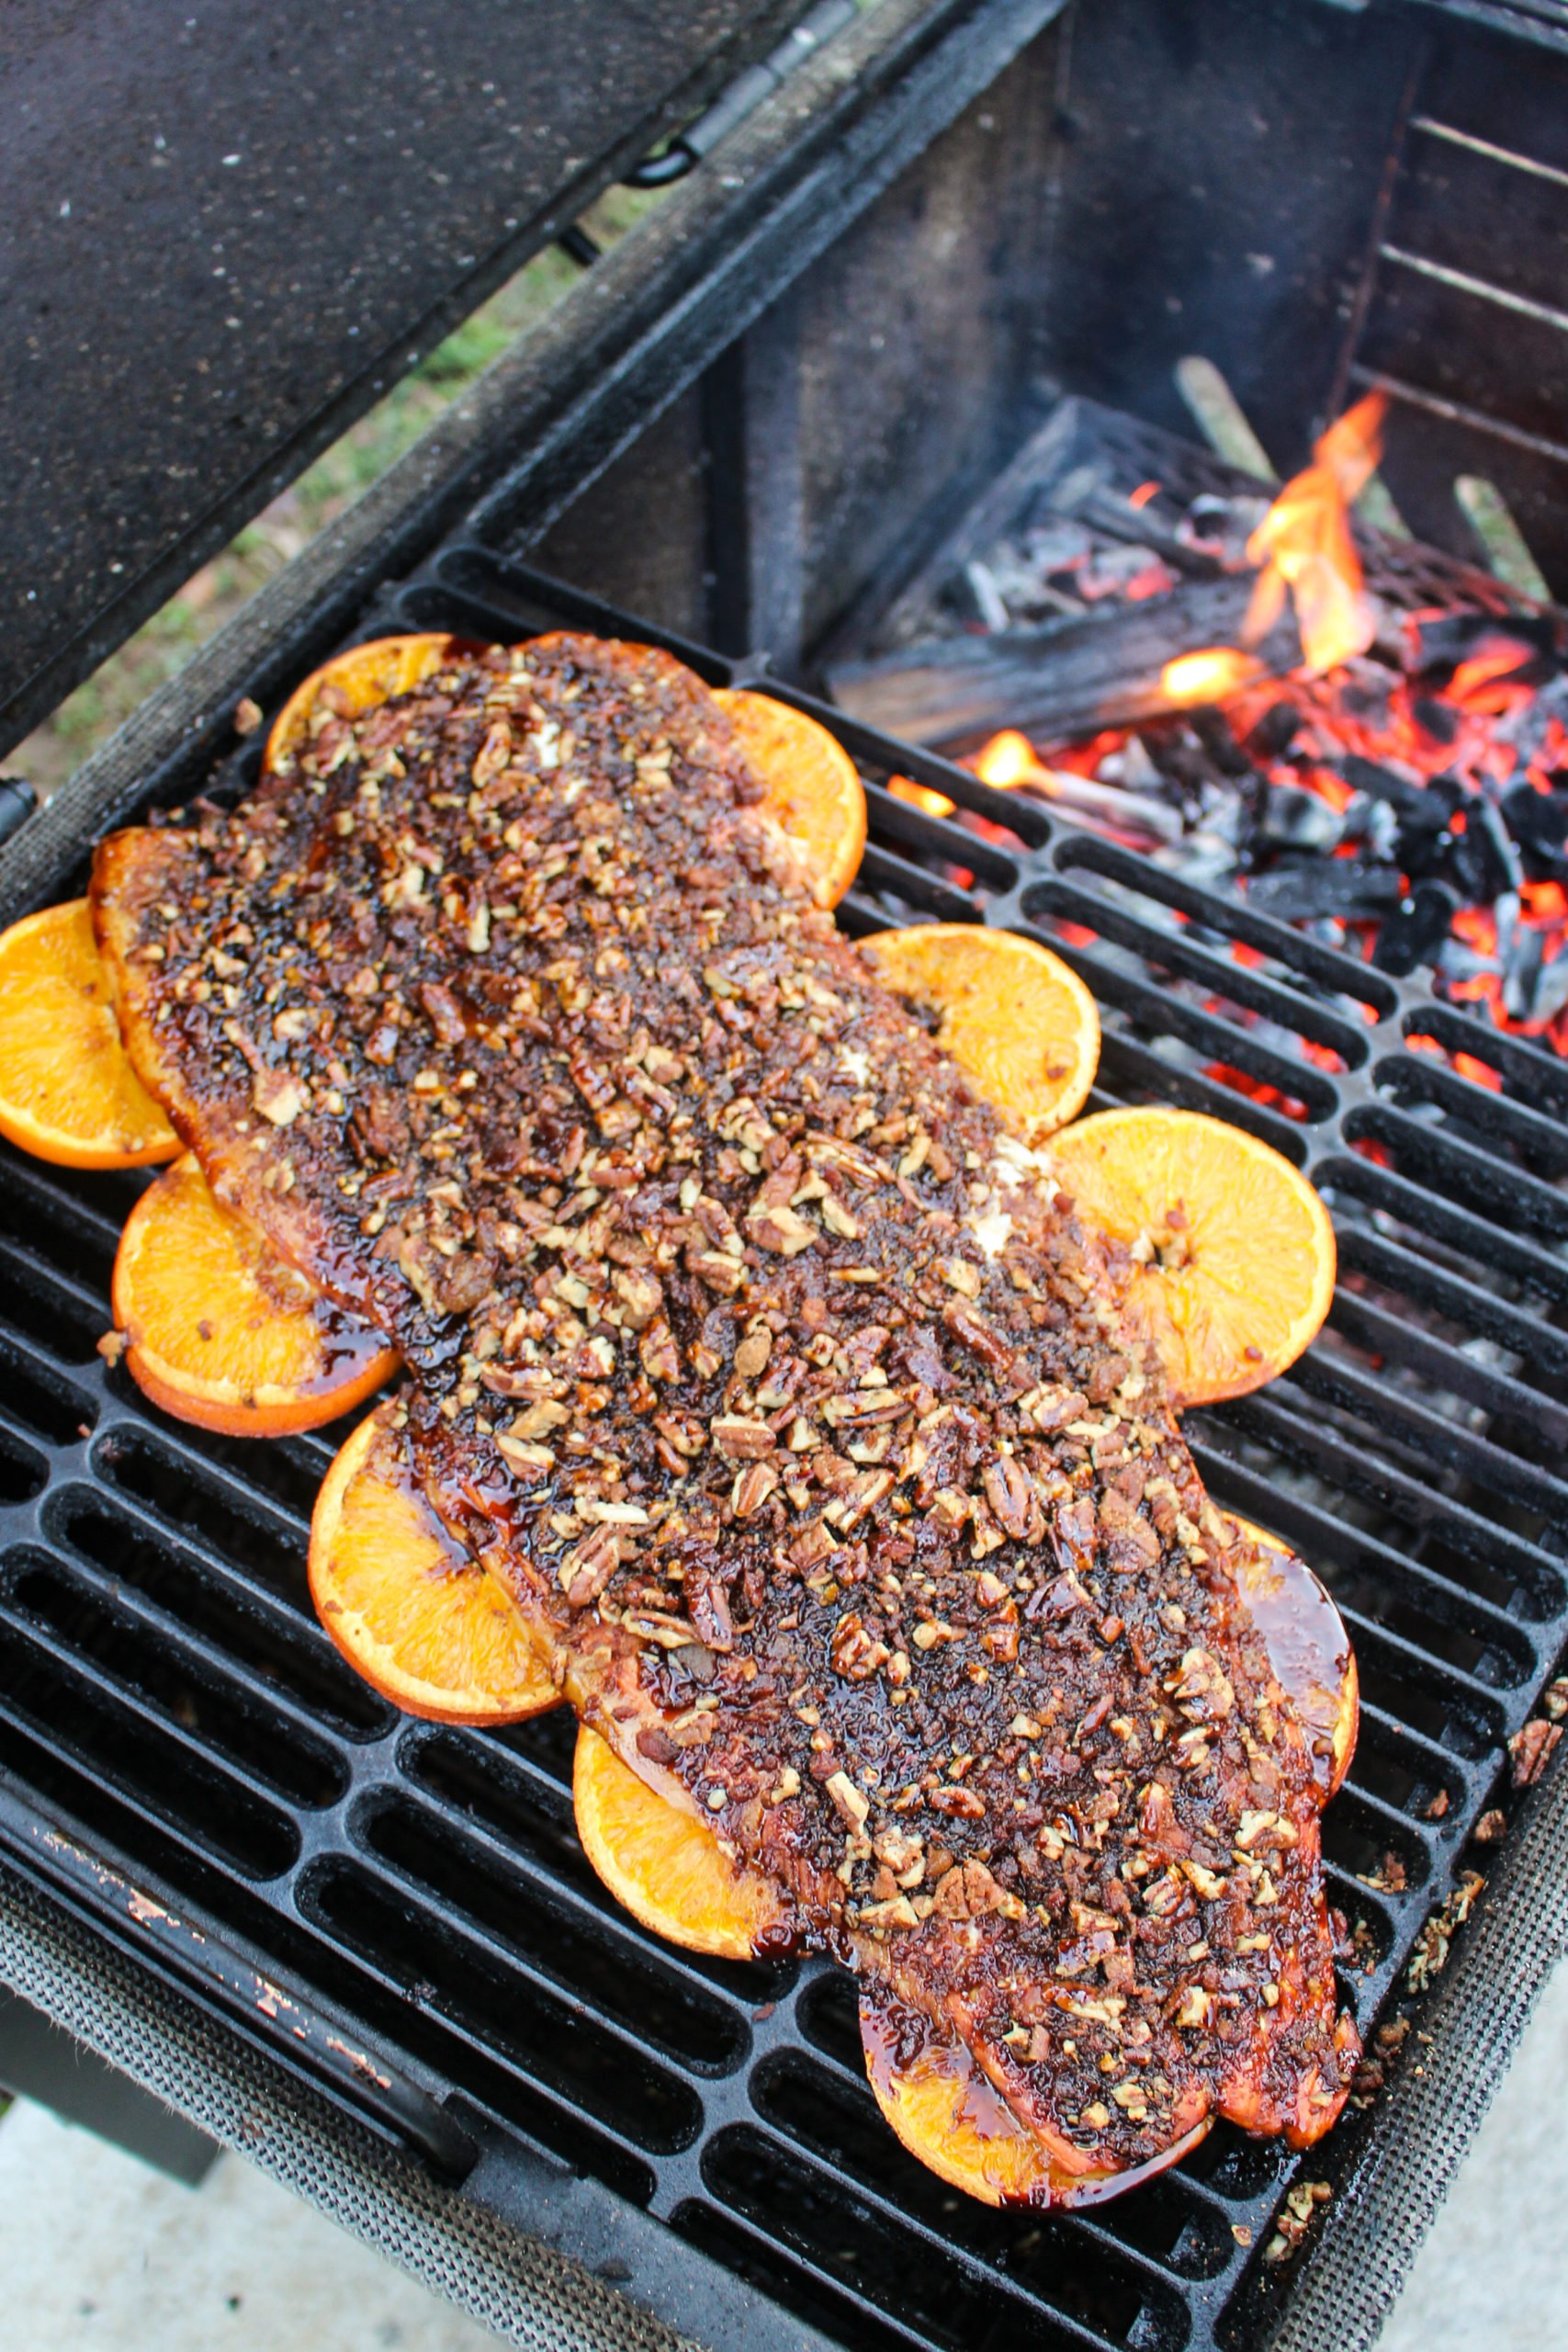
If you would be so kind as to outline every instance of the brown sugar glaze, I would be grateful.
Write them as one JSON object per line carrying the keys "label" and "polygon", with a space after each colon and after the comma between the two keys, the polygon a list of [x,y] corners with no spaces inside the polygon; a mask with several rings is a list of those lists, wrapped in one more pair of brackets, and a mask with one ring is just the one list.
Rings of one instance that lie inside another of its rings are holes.
{"label": "brown sugar glaze", "polygon": [[511,1587],[568,1695],[634,1767],[786,1894],[799,1932],[956,2036],[1066,2175],[1145,2165],[1212,2111],[1307,2141],[1342,2105],[1356,2038],[1337,2007],[1318,1849],[1322,1775],[1233,1576],[1226,1525],[1209,1503],[1142,1340],[1122,1317],[1126,1261],[1094,1232],[822,914],[756,809],[762,792],[701,683],[649,650],[560,637],[455,661],[407,696],[354,718],[328,716],[308,749],[231,816],[197,808],[184,829],[115,836],[98,854],[94,907],[134,1062],[224,1197],[294,1264],[398,1345],[411,1376],[385,1417],[448,1528]]}

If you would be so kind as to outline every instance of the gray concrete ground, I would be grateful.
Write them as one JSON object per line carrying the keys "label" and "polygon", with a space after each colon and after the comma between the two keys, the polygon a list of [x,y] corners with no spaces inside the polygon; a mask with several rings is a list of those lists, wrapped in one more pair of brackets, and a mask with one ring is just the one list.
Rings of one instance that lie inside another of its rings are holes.
{"label": "gray concrete ground", "polygon": [[[221,2156],[197,2190],[186,2188],[25,2100],[0,2120],[0,2341],[8,2352],[480,2352],[493,2339],[234,2156]],[[1568,2074],[1568,1966],[1550,1984],[1514,2064],[1382,2339],[1378,2352],[1544,2352],[1568,2341],[1568,2140],[1556,2102]]]}
{"label": "gray concrete ground", "polygon": [[1506,2077],[1380,2341],[1379,2352],[1553,2352],[1568,2341],[1568,2137],[1558,2103],[1568,2075],[1568,1967],[1565,1962],[1548,1984]]}
{"label": "gray concrete ground", "polygon": [[494,2339],[236,2156],[220,2155],[198,2188],[190,2189],[28,2101],[19,2101],[0,2121],[0,2344],[9,2352],[494,2352]]}

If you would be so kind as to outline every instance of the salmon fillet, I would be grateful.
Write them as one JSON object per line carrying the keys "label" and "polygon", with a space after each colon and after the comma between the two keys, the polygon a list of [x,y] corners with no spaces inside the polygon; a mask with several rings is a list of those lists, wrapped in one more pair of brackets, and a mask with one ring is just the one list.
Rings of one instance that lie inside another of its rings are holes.
{"label": "salmon fillet", "polygon": [[131,1057],[219,1192],[292,1263],[398,1346],[409,1370],[378,1442],[404,1455],[453,1534],[510,1588],[568,1696],[637,1771],[782,1891],[795,1939],[837,1954],[886,1996],[965,2042],[1014,2113],[1068,2174],[1145,2165],[1213,2112],[1304,2144],[1339,2112],[1358,2044],[1337,2004],[1318,1833],[1327,1760],[1275,1675],[1148,1347],[1126,1317],[1127,1260],[1094,1230],[811,900],[757,806],[762,794],[705,686],[649,650],[562,636],[456,660],[413,693],[354,720],[329,714],[308,748],[231,815],[198,806],[168,828],[115,835],[98,852],[92,900]]}

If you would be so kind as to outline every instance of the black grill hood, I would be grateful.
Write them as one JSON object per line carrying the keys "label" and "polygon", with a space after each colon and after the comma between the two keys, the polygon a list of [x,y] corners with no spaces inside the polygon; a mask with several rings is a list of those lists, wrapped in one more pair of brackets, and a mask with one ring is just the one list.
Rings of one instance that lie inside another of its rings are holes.
{"label": "black grill hood", "polygon": [[24,0],[9,11],[0,97],[0,213],[8,228],[0,276],[0,330],[7,360],[0,399],[0,476],[7,487],[6,622],[0,638],[0,741],[14,741],[496,284],[564,226],[663,133],[686,120],[806,13],[796,0],[477,0],[436,9],[413,0]]}

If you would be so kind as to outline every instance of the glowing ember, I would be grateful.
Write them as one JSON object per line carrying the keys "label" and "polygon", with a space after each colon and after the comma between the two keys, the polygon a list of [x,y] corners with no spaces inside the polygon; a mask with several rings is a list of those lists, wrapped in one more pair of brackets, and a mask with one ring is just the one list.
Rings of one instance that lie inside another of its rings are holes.
{"label": "glowing ember", "polygon": [[896,775],[888,779],[888,790],[892,796],[935,818],[946,818],[953,813],[955,804],[946,796],[907,776]]}
{"label": "glowing ember", "polygon": [[1222,647],[1206,649],[1182,655],[1166,663],[1160,676],[1161,691],[1172,704],[1186,705],[1219,702],[1258,678],[1263,666],[1255,657],[1234,649]]}
{"label": "glowing ember", "polygon": [[1040,784],[1047,778],[1050,772],[1041,764],[1029,740],[1016,729],[1006,729],[993,736],[975,756],[972,764],[977,775],[987,784],[1003,790],[1017,789],[1021,784]]}
{"label": "glowing ember", "polygon": [[1384,396],[1373,393],[1339,418],[1314,446],[1314,462],[1288,483],[1249,539],[1247,554],[1261,570],[1245,632],[1249,642],[1258,643],[1279,616],[1288,590],[1293,599],[1307,673],[1318,674],[1372,644],[1375,625],[1349,524],[1348,508],[1370,480],[1381,458]]}

